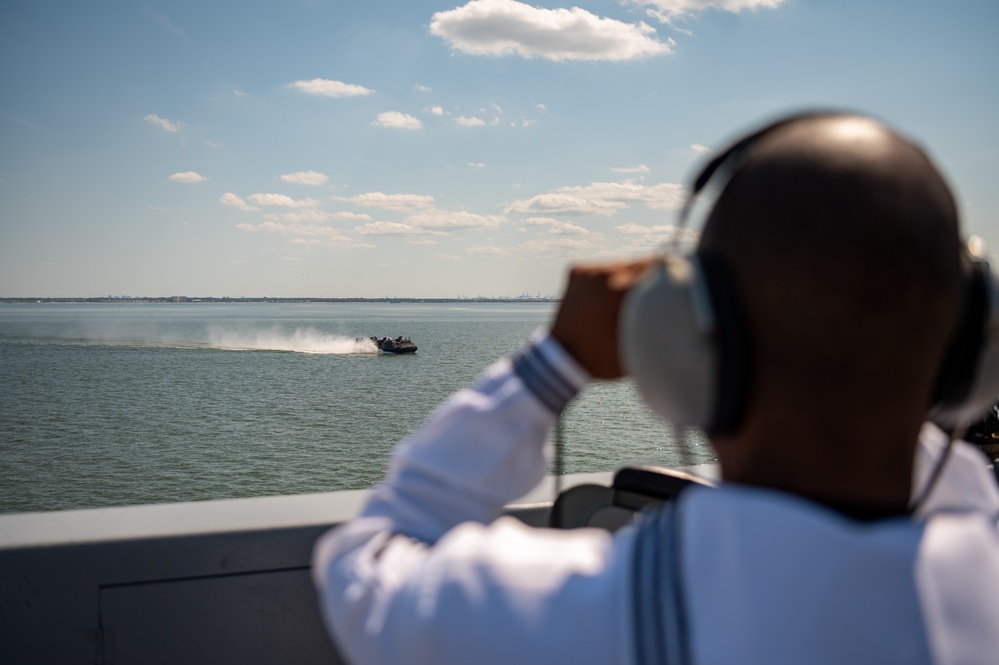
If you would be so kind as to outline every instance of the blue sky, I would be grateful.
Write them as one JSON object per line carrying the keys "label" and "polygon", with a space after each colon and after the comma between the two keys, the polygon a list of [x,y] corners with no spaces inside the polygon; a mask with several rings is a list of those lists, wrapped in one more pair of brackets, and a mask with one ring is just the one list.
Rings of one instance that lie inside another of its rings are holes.
{"label": "blue sky", "polygon": [[636,0],[519,3],[512,0],[392,1],[35,2],[9,0],[0,11],[0,296],[488,296],[559,293],[568,262],[648,254],[667,238],[685,185],[709,151],[777,114],[819,105],[857,109],[886,119],[927,146],[958,192],[966,230],[999,248],[999,91],[995,72],[999,59],[999,4],[993,0]]}

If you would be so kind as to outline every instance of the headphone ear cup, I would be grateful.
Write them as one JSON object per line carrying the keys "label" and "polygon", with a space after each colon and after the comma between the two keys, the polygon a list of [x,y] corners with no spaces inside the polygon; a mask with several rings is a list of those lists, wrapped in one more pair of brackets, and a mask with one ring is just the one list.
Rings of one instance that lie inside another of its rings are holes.
{"label": "headphone ear cup", "polygon": [[976,421],[999,399],[999,277],[984,260],[973,260],[968,294],[960,328],[947,355],[937,388],[935,403],[931,411],[931,420],[948,427],[963,425]]}
{"label": "headphone ear cup", "polygon": [[633,378],[648,405],[657,415],[678,426],[707,429],[711,425],[717,392],[718,356],[714,341],[716,322],[708,286],[696,258],[689,259],[671,256],[651,269],[626,295],[619,323],[620,355],[625,372]]}

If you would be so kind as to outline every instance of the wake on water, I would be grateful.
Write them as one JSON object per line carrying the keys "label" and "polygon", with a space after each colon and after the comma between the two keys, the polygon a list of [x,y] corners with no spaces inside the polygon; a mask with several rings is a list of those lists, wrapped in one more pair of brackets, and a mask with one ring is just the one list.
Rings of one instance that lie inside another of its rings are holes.
{"label": "wake on water", "polygon": [[75,344],[122,347],[157,347],[246,351],[273,351],[315,354],[379,354],[378,345],[367,337],[357,338],[323,333],[313,327],[302,327],[291,330],[279,327],[255,328],[233,328],[215,325],[203,328],[199,331],[167,331],[147,326],[132,327],[126,330],[118,328],[100,327],[77,331],[69,335],[56,334],[51,341]]}
{"label": "wake on water", "polygon": [[229,350],[248,350],[283,351],[316,354],[378,354],[377,345],[366,337],[359,340],[354,338],[325,334],[311,328],[301,328],[290,332],[278,329],[272,329],[253,331],[235,331],[212,327],[208,332],[208,347]]}

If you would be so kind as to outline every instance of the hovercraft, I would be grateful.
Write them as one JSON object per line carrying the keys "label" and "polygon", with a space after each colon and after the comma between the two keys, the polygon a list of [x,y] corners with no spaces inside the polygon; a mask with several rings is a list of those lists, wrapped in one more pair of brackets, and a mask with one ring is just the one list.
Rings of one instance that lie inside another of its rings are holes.
{"label": "hovercraft", "polygon": [[[415,353],[418,347],[407,337],[405,338],[400,336],[395,338],[384,337],[380,338],[371,335],[370,341],[375,344],[380,353],[397,354],[402,354]],[[364,338],[357,338],[357,341],[363,341]]]}

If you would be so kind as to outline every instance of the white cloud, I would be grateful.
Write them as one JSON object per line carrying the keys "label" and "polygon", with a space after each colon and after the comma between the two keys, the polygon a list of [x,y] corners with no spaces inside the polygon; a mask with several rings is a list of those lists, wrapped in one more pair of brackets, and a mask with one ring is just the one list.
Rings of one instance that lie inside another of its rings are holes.
{"label": "white cloud", "polygon": [[548,235],[556,235],[565,236],[569,235],[578,236],[601,236],[602,234],[592,232],[585,228],[578,225],[551,218],[541,217],[532,217],[525,220],[528,224],[538,226],[548,226]]}
{"label": "white cloud", "polygon": [[166,131],[174,133],[179,132],[183,123],[170,121],[169,119],[162,118],[155,114],[150,114],[144,117],[144,120],[160,127]]}
{"label": "white cloud", "polygon": [[233,207],[237,207],[245,211],[255,211],[260,209],[256,207],[248,205],[241,197],[231,192],[226,192],[221,196],[219,200],[222,204]]}
{"label": "white cloud", "polygon": [[171,174],[168,179],[175,182],[186,183],[196,183],[208,180],[205,176],[193,171],[189,171],[185,172],[179,172]]}
{"label": "white cloud", "polygon": [[558,190],[592,200],[603,200],[619,202],[629,202],[644,203],[649,209],[673,209],[681,207],[685,198],[685,189],[683,185],[671,183],[662,183],[651,185],[644,185],[629,179],[622,182],[593,183],[585,186],[567,187]]}
{"label": "white cloud", "polygon": [[673,225],[664,225],[646,226],[632,223],[628,223],[614,228],[621,234],[638,238],[644,244],[650,246],[658,246],[675,240],[683,244],[696,243],[699,238],[699,232],[689,228],[679,229]]}
{"label": "white cloud", "polygon": [[435,106],[424,108],[424,112],[430,113],[437,116],[442,116],[444,113],[443,108],[439,105],[433,105]]}
{"label": "white cloud", "polygon": [[215,148],[219,148],[224,147],[224,143],[220,140],[206,139],[205,143],[209,146]]}
{"label": "white cloud", "polygon": [[266,221],[256,225],[246,223],[237,225],[238,229],[253,233],[274,233],[290,237],[292,242],[296,244],[313,244],[337,248],[374,248],[371,244],[360,242],[348,236],[342,231],[328,226],[295,224],[288,224],[272,221]]}
{"label": "white cloud", "polygon": [[323,96],[335,98],[346,97],[366,96],[374,93],[375,91],[360,85],[346,83],[334,80],[317,78],[306,81],[304,80],[292,82],[289,86],[305,93],[318,96]]}
{"label": "white cloud", "polygon": [[249,196],[249,200],[258,205],[288,207],[294,208],[313,207],[318,205],[318,201],[310,198],[306,199],[294,199],[283,194],[269,193],[256,193]]}
{"label": "white cloud", "polygon": [[185,32],[173,23],[171,19],[157,10],[153,10],[151,13],[156,23],[188,44],[190,40]]}
{"label": "white cloud", "polygon": [[651,170],[646,165],[642,164],[632,167],[612,167],[609,169],[613,172],[622,173],[647,173]]}
{"label": "white cloud", "polygon": [[431,92],[432,88],[429,87],[424,85],[416,84],[413,87],[414,90],[420,92]]}
{"label": "white cloud", "polygon": [[480,118],[474,116],[470,117],[460,116],[455,119],[455,123],[459,125],[464,127],[483,126],[486,124],[484,120]]}
{"label": "white cloud", "polygon": [[270,213],[264,216],[266,220],[277,221],[277,220],[295,223],[308,222],[324,222],[328,221],[334,217],[332,214],[312,208],[303,208],[292,212],[280,213],[281,214]]}
{"label": "white cloud", "polygon": [[281,181],[290,183],[306,185],[320,185],[328,182],[328,177],[323,173],[309,170],[311,171],[301,171],[283,175],[279,177]]}
{"label": "white cloud", "polygon": [[325,247],[333,249],[374,249],[376,246],[370,243],[358,241],[345,235],[341,234],[336,236],[332,236],[325,238],[293,238],[289,240],[290,244],[309,246],[314,246]]}
{"label": "white cloud", "polygon": [[241,91],[237,89],[233,89],[233,92],[235,96],[239,97],[243,97],[250,96],[250,94],[246,92]]}
{"label": "white cloud", "polygon": [[241,223],[237,225],[237,228],[249,232],[278,233],[285,235],[306,236],[327,236],[342,233],[339,230],[329,227],[314,225],[286,224],[274,221],[266,221],[258,224]]}
{"label": "white cloud", "polygon": [[468,162],[468,166],[479,169],[484,168],[485,168],[486,164],[481,162]]}
{"label": "white cloud", "polygon": [[354,227],[355,232],[361,235],[413,236],[426,235],[445,235],[441,232],[420,228],[408,224],[382,221],[377,221],[361,226]]}
{"label": "white cloud", "polygon": [[744,10],[767,9],[774,9],[783,4],[786,0],[629,0],[633,4],[650,8],[649,14],[666,22],[673,18],[683,15],[695,14],[708,9],[718,9],[738,13]]}
{"label": "white cloud", "polygon": [[464,211],[452,211],[437,209],[433,209],[408,216],[405,220],[406,223],[423,228],[452,229],[450,230],[497,227],[507,220],[501,215],[480,215]]}
{"label": "white cloud", "polygon": [[546,111],[547,109],[546,105],[542,103],[535,103],[535,107],[539,109],[539,110]]}
{"label": "white cloud", "polygon": [[556,213],[610,216],[634,203],[641,203],[651,209],[672,209],[681,207],[684,199],[684,189],[682,185],[670,183],[661,183],[653,185],[643,185],[630,179],[622,182],[604,182],[581,186],[562,187],[555,192],[538,195],[528,199],[515,201],[507,208],[507,212],[544,215]]}
{"label": "white cloud", "polygon": [[366,207],[377,207],[390,210],[403,211],[411,211],[431,207],[434,201],[433,196],[412,194],[387,194],[380,192],[371,192],[348,197],[332,197],[336,200]]}
{"label": "white cloud", "polygon": [[559,256],[571,255],[582,250],[591,249],[599,246],[595,238],[562,237],[544,238],[530,240],[518,245],[517,250],[541,253],[552,253]]}
{"label": "white cloud", "polygon": [[465,251],[470,254],[478,256],[502,256],[509,255],[510,251],[509,249],[496,246],[475,246],[471,247],[467,247]]}
{"label": "white cloud", "polygon": [[419,129],[423,126],[421,121],[416,117],[396,111],[389,111],[378,114],[376,121],[373,124],[391,128],[410,129]]}
{"label": "white cloud", "polygon": [[332,217],[338,219],[342,219],[358,221],[368,221],[372,219],[371,216],[365,213],[356,213],[348,211],[341,211],[332,214]]}
{"label": "white cloud", "polygon": [[539,57],[555,61],[621,61],[669,53],[672,45],[656,40],[655,30],[645,23],[631,24],[597,16],[579,7],[552,9],[538,8],[513,0],[472,0],[464,6],[433,14],[430,25],[431,33],[445,40],[452,49],[475,55],[499,56],[515,54],[525,58]]}
{"label": "white cloud", "polygon": [[710,148],[696,143],[691,145],[690,147],[695,153],[704,154],[712,153],[714,151]]}
{"label": "white cloud", "polygon": [[550,193],[535,196],[529,199],[515,201],[505,211],[529,214],[547,214],[556,213],[611,216],[619,210],[627,207],[626,203],[600,200],[591,200],[578,196],[562,193]]}

